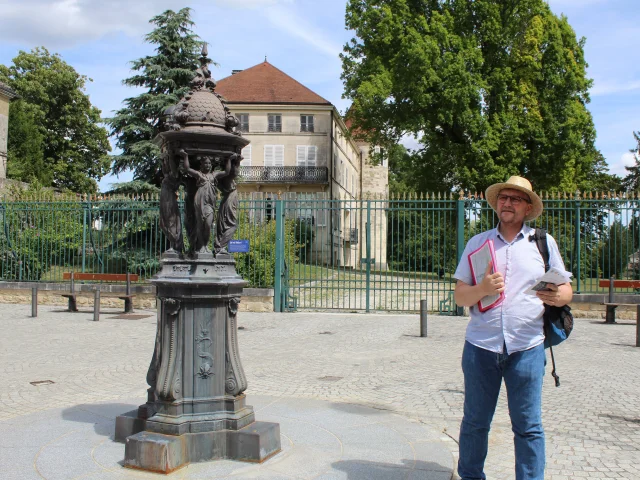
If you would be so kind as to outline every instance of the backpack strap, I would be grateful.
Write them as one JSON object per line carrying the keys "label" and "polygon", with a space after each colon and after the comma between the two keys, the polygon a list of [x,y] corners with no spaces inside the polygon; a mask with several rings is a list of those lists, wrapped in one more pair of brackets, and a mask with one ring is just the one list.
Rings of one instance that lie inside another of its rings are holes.
{"label": "backpack strap", "polygon": [[549,253],[547,239],[547,233],[545,229],[536,228],[534,234],[531,239],[535,240],[538,249],[541,255],[544,262],[545,268],[545,272],[550,269],[549,258]]}
{"label": "backpack strap", "polygon": [[[549,258],[549,252],[547,238],[547,231],[536,227],[534,235],[530,236],[530,240],[535,242],[544,262],[545,268],[545,272],[550,269]],[[560,377],[557,375],[554,356],[552,346],[549,345],[552,363],[552,375],[554,378],[556,387],[560,386]],[[547,324],[545,320],[543,323],[546,337],[547,334]]]}

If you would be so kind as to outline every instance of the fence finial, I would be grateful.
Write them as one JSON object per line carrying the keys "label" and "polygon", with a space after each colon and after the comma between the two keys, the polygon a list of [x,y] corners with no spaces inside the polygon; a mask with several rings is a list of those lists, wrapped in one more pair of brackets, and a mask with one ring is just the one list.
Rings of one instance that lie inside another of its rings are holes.
{"label": "fence finial", "polygon": [[462,188],[459,192],[459,200],[463,200],[464,198],[464,191]]}

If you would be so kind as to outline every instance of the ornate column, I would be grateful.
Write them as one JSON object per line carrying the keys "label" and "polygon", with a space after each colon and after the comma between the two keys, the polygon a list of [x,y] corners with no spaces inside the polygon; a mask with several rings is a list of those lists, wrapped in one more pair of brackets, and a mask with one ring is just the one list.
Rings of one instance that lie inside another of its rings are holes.
{"label": "ornate column", "polygon": [[[162,149],[162,165],[164,176],[161,198],[161,226],[171,246],[162,256],[160,273],[151,280],[157,286],[158,322],[155,347],[147,376],[149,386],[147,403],[116,419],[116,440],[125,441],[125,467],[168,473],[188,463],[224,458],[261,462],[280,451],[279,424],[256,421],[252,407],[246,405],[244,392],[248,386],[238,350],[237,327],[238,304],[246,282],[237,274],[233,257],[226,253],[226,247],[236,228],[237,198],[235,180],[241,159],[240,149],[249,143],[235,129],[237,122],[215,91],[215,83],[208,72],[205,46],[201,67],[193,78],[191,91],[175,106],[167,109],[167,129],[155,139]],[[183,239],[176,192],[181,185],[185,191],[185,225],[188,239]],[[218,189],[222,194],[222,201],[217,205]],[[210,242],[215,219],[216,235]],[[186,243],[190,249],[186,252],[182,251]]]}

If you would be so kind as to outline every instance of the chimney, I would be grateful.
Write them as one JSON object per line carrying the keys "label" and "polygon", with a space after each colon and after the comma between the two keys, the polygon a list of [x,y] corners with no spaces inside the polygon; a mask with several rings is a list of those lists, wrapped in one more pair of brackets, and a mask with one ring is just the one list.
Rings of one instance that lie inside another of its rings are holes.
{"label": "chimney", "polygon": [[236,70],[232,70],[231,74],[234,75],[243,71],[242,69],[234,69]]}

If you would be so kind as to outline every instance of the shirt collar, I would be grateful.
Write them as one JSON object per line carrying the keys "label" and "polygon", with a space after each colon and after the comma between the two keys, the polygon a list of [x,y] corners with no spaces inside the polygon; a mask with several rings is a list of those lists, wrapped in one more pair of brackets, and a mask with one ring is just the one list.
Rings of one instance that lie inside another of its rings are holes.
{"label": "shirt collar", "polygon": [[504,238],[499,231],[499,223],[495,229],[495,233],[496,237],[503,241],[505,244],[514,243],[520,239],[528,236],[534,229],[530,227],[524,222],[520,232],[516,236],[512,242],[507,242]]}

